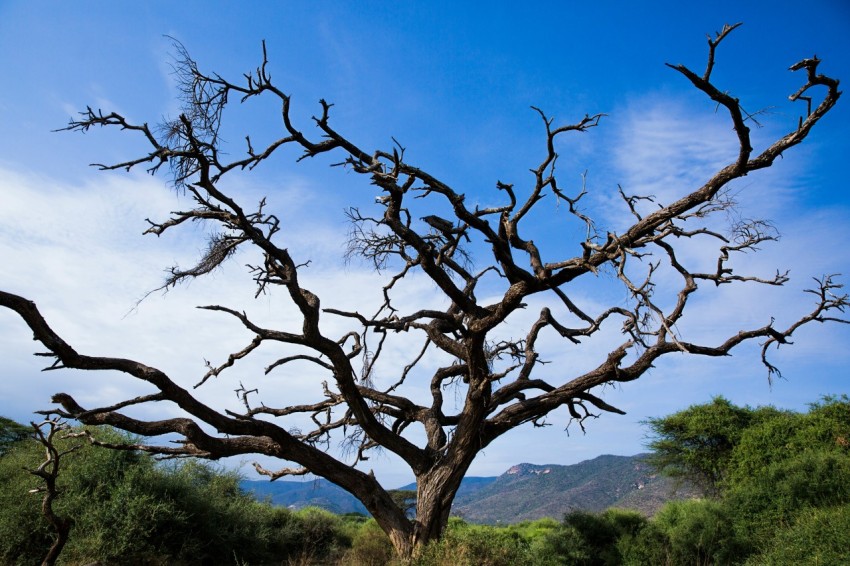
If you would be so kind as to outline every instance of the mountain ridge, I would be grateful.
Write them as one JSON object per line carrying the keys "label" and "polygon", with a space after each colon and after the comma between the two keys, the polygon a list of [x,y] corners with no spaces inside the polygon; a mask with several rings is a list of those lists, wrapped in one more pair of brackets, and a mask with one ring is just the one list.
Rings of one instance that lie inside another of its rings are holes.
{"label": "mountain ridge", "polygon": [[690,486],[677,484],[669,478],[657,474],[645,460],[647,453],[633,456],[604,455],[572,465],[540,465],[524,463],[513,466],[493,482],[471,495],[457,495],[452,512],[474,523],[510,523],[547,517],[559,519],[571,511],[600,512],[612,507],[632,509],[651,517],[666,501],[696,496],[698,492]]}
{"label": "mountain ridge", "polygon": [[[511,523],[548,517],[560,519],[568,512],[577,510],[599,512],[611,507],[630,508],[650,517],[668,500],[698,496],[694,487],[677,484],[669,478],[657,474],[645,461],[646,453],[632,456],[604,455],[572,465],[543,465],[522,463],[512,466],[501,475],[488,477],[471,476],[464,479],[454,501],[452,514],[474,523]],[[357,499],[327,480],[317,479],[309,481],[242,481],[242,488],[261,500],[295,509],[317,505],[336,513],[366,513],[366,509]],[[410,483],[398,489],[415,489],[416,483]]]}

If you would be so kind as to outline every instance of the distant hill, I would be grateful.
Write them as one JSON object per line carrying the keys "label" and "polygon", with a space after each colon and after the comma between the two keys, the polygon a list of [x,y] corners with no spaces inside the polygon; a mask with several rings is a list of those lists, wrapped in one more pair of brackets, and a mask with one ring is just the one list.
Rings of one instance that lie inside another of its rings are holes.
{"label": "distant hill", "polygon": [[[455,497],[466,496],[472,496],[479,491],[496,481],[498,478],[497,476],[489,477],[468,476],[463,479],[461,484]],[[416,483],[411,483],[399,488],[401,490],[416,490]]]}
{"label": "distant hill", "polygon": [[478,523],[510,523],[547,517],[559,519],[574,509],[598,512],[613,507],[634,509],[648,516],[653,515],[666,501],[696,496],[696,491],[684,485],[676,490],[676,484],[668,478],[656,474],[643,460],[646,455],[628,456],[605,455],[570,466],[521,464],[514,466],[486,486],[472,493],[459,494],[453,506],[453,514]]}
{"label": "distant hill", "polygon": [[[610,507],[634,509],[648,516],[653,514],[668,500],[696,496],[695,490],[685,487],[674,489],[675,485],[670,479],[656,474],[643,461],[643,455],[625,457],[605,455],[570,466],[521,464],[514,466],[498,477],[465,477],[453,505],[453,514],[478,523],[509,523],[548,517],[559,519],[566,513],[573,510],[601,511]],[[353,512],[366,514],[366,509],[358,500],[340,488],[324,479],[305,481],[242,481],[242,488],[261,500],[268,499],[272,504],[298,509],[308,506],[318,506],[340,514]],[[398,489],[415,489],[415,484],[409,484]]]}
{"label": "distant hill", "polygon": [[253,493],[258,500],[268,500],[274,505],[282,506],[294,509],[299,509],[310,506],[315,506],[323,508],[338,514],[353,513],[367,514],[366,509],[360,501],[338,486],[324,479],[315,479],[302,481],[293,481],[243,480],[240,485],[246,493]]}
{"label": "distant hill", "polygon": [[[317,506],[339,514],[350,513],[357,513],[368,514],[362,503],[343,489],[324,479],[311,479],[313,480],[295,481],[244,480],[239,484],[245,493],[252,493],[257,500],[269,500],[273,505],[283,506],[294,509],[299,509],[310,506]],[[497,477],[465,477],[457,495],[470,495],[495,481]],[[412,483],[398,488],[404,490],[416,490],[416,484]]]}

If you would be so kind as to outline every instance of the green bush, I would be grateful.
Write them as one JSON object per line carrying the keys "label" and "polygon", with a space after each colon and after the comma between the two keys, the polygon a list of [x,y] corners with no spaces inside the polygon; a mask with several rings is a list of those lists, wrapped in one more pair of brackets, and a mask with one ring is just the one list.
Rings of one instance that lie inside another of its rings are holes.
{"label": "green bush", "polygon": [[666,539],[665,553],[674,564],[732,564],[746,556],[752,548],[743,540],[738,537],[730,510],[724,503],[710,500],[688,500],[668,503],[655,517],[653,523]]}
{"label": "green bush", "polygon": [[[707,462],[717,480],[717,502],[669,503],[638,536],[617,541],[626,564],[661,563],[729,564],[746,560],[750,556],[750,563],[798,563],[792,560],[784,562],[776,549],[783,547],[784,536],[796,540],[804,536],[810,523],[821,517],[821,512],[850,502],[850,399],[843,397],[825,397],[803,414],[771,408],[741,409],[716,398],[712,404],[694,407],[670,417],[650,421],[657,434],[661,431],[667,460],[659,463],[683,466],[689,462]],[[699,432],[695,443],[689,434]]]}
{"label": "green bush", "polygon": [[791,528],[797,521],[797,517],[804,515],[815,509],[850,504],[850,457],[833,451],[821,450],[789,455],[785,460],[772,463],[735,486],[728,496],[728,504],[733,511],[738,530],[749,537],[754,544],[762,548],[771,547],[777,529]]}
{"label": "green bush", "polygon": [[593,551],[578,531],[574,527],[561,526],[547,533],[544,537],[533,542],[530,547],[532,562],[535,566],[550,566],[590,564],[594,557]]}
{"label": "green bush", "polygon": [[519,564],[533,564],[529,543],[517,532],[506,528],[477,525],[469,525],[459,520],[452,520],[444,536],[440,541],[429,544],[413,562],[413,566],[513,566]]}
{"label": "green bush", "polygon": [[850,564],[850,504],[826,509],[811,509],[800,515],[792,527],[779,531],[764,552],[751,558],[746,562],[746,566],[770,566],[812,564],[829,565]]}
{"label": "green bush", "polygon": [[567,514],[559,527],[551,530],[540,540],[533,542],[531,548],[535,563],[544,566],[562,564],[589,566],[612,566],[621,564],[623,559],[617,543],[622,537],[635,535],[647,524],[647,519],[636,512],[617,509],[611,509],[600,514],[578,511]]}
{"label": "green bush", "polygon": [[296,512],[294,517],[298,520],[299,557],[303,560],[314,561],[338,558],[351,546],[352,541],[342,529],[342,521],[340,517],[326,510],[315,507],[307,507]]}
{"label": "green bush", "polygon": [[644,566],[648,565],[661,566],[675,566],[671,555],[669,538],[655,522],[649,522],[636,533],[625,535],[619,539],[616,544],[624,566]]}
{"label": "green bush", "polygon": [[[61,558],[67,564],[91,562],[153,564],[278,564],[288,559],[309,556],[324,560],[337,555],[351,543],[340,527],[341,519],[325,511],[308,509],[298,513],[257,502],[239,489],[240,475],[207,464],[190,460],[162,465],[146,454],[97,448],[87,444],[64,458],[59,480],[60,496],[55,505],[57,513],[74,519],[75,524]],[[52,534],[40,512],[40,498],[26,493],[39,482],[24,470],[36,467],[42,458],[42,447],[34,440],[22,440],[13,444],[0,458],[0,564],[31,564],[40,562],[50,544]],[[108,430],[100,430],[95,434],[110,442],[127,442],[127,437]],[[59,440],[64,448],[81,440]]]}
{"label": "green bush", "polygon": [[[768,408],[740,409],[719,398],[706,408],[692,407],[672,421],[660,419],[657,424],[676,425],[665,433],[672,465],[688,464],[714,481],[716,499],[669,502],[651,521],[634,512],[612,509],[600,514],[573,512],[561,522],[549,519],[498,527],[468,524],[453,517],[442,540],[428,544],[412,562],[415,566],[514,565],[542,566],[579,565],[695,565],[745,564],[850,563],[850,399],[827,397],[804,415]],[[87,444],[64,458],[59,480],[60,496],[54,506],[58,514],[76,520],[62,558],[63,563],[206,564],[339,564],[361,566],[397,563],[389,539],[372,519],[361,516],[338,516],[314,507],[295,512],[258,502],[240,490],[240,475],[192,459],[162,465],[144,453],[100,449]],[[40,482],[27,472],[43,460],[42,448],[23,428],[0,420],[0,564],[38,564],[51,543],[52,534],[40,512],[40,498],[26,493]],[[135,441],[122,434],[104,428],[95,434],[111,443]],[[687,451],[678,453],[674,442],[687,443]],[[59,440],[60,449],[82,440]]]}
{"label": "green bush", "polygon": [[4,417],[0,416],[0,457],[17,442],[32,436],[34,431],[31,426],[26,426]]}
{"label": "green bush", "polygon": [[695,405],[668,416],[649,419],[643,422],[651,429],[651,440],[648,446],[653,452],[647,459],[649,463],[667,475],[684,479],[700,487],[708,494],[714,496],[719,495],[728,471],[728,464],[744,430],[750,425],[754,418],[754,411],[748,407],[737,407],[723,397],[715,397],[710,404]]}
{"label": "green bush", "polygon": [[41,498],[28,493],[28,490],[38,486],[38,481],[24,470],[32,468],[39,463],[36,442],[31,442],[33,450],[27,450],[31,446],[20,443],[7,447],[6,452],[0,458],[0,563],[8,565],[28,565],[40,563],[51,543],[50,532],[47,524],[40,512]]}
{"label": "green bush", "polygon": [[850,400],[847,396],[835,397],[828,396],[810,406],[810,412],[803,414],[786,412],[773,414],[768,418],[761,418],[743,431],[730,462],[729,486],[746,483],[772,465],[786,461],[790,458],[803,457],[816,452],[827,452],[850,457]]}
{"label": "green bush", "polygon": [[348,566],[384,566],[392,563],[395,558],[395,552],[390,540],[373,518],[362,524],[353,538],[351,549],[345,555],[342,564]]}

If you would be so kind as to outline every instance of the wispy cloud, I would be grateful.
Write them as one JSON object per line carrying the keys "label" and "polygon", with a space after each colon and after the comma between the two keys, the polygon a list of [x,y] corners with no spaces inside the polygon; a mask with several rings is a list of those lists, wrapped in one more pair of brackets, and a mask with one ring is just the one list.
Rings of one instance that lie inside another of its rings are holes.
{"label": "wispy cloud", "polygon": [[[190,226],[159,237],[140,235],[148,226],[144,218],[164,220],[172,210],[186,209],[191,203],[154,178],[143,175],[98,174],[79,186],[34,173],[0,169],[0,190],[5,198],[0,214],[0,264],[5,266],[0,288],[34,300],[54,329],[82,353],[131,358],[161,369],[183,387],[192,388],[206,371],[205,360],[216,366],[249,343],[252,336],[231,316],[194,308],[201,305],[219,304],[246,311],[257,324],[276,329],[299,331],[301,320],[283,291],[254,298],[255,286],[244,264],[261,262],[252,251],[242,253],[212,275],[163,293],[154,293],[136,307],[137,300],[162,283],[165,268],[175,264],[189,266],[203,247],[204,228]],[[268,197],[283,221],[282,243],[313,262],[301,270],[301,283],[322,298],[323,306],[371,315],[380,307],[386,277],[364,266],[342,261],[347,227],[303,212],[315,198],[309,184],[295,179]],[[11,379],[0,380],[0,413],[24,421],[31,411],[48,407],[51,394],[62,390],[73,395],[86,406],[102,406],[151,391],[151,387],[126,376],[68,371],[40,373],[46,359],[29,356],[38,349],[22,322],[6,310],[0,313],[0,356]],[[270,344],[196,391],[199,399],[220,410],[242,408],[234,392],[242,381],[248,388],[258,388],[263,401],[272,406],[319,401],[322,381],[330,378],[310,363],[292,364],[266,375],[263,369],[292,350]],[[441,298],[424,278],[410,276],[393,291],[394,298],[411,309],[440,305]],[[398,378],[398,368],[412,361],[409,343],[390,339],[375,379],[386,387]],[[321,325],[328,336],[339,337],[353,329],[351,320],[325,314]],[[154,419],[181,414],[171,404],[131,409],[130,413]],[[261,184],[257,187],[230,185],[248,202],[259,199],[260,191],[270,188]],[[418,397],[428,388],[412,382],[407,390]],[[294,420],[286,425],[307,428],[311,423]],[[436,360],[426,360],[422,366],[433,367]]]}

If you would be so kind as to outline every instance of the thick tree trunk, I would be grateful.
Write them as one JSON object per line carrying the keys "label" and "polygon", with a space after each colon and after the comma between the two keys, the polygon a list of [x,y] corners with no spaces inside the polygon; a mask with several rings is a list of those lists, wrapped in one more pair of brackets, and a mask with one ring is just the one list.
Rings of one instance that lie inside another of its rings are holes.
{"label": "thick tree trunk", "polygon": [[[412,537],[412,552],[415,554],[431,541],[439,540],[443,535],[447,526],[454,500],[461,483],[478,450],[461,450],[451,452],[455,457],[448,456],[428,471],[417,478],[417,492],[416,515]],[[463,446],[465,442],[458,442],[455,447]]]}
{"label": "thick tree trunk", "polygon": [[465,470],[458,473],[445,466],[441,466],[434,469],[419,478],[417,482],[417,508],[416,521],[414,526],[413,541],[415,547],[421,547],[429,542],[440,538],[447,525],[453,500]]}
{"label": "thick tree trunk", "polygon": [[466,467],[455,469],[445,465],[437,467],[417,478],[417,492],[416,517],[412,523],[402,524],[394,521],[389,517],[375,517],[378,522],[388,535],[399,557],[404,559],[414,557],[430,542],[440,539],[446,528],[456,492],[466,471]]}

